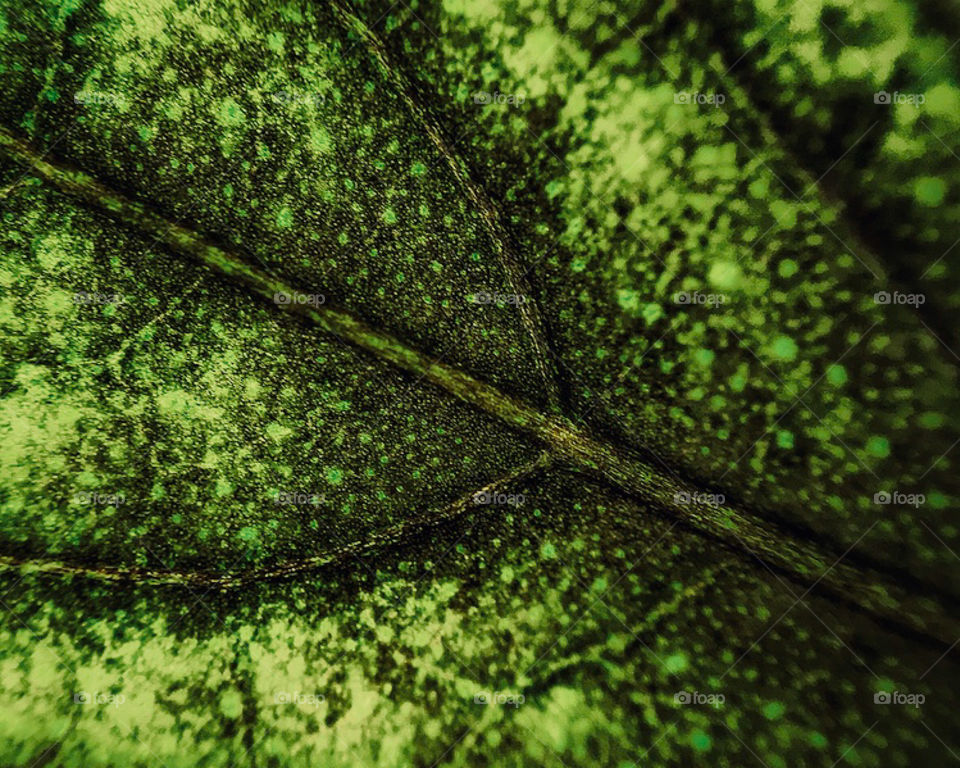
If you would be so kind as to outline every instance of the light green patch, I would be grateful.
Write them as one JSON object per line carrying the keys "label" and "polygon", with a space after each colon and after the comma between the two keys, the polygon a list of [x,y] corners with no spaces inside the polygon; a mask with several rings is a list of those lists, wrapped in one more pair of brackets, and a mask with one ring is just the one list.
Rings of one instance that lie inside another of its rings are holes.
{"label": "light green patch", "polygon": [[847,383],[848,377],[847,372],[844,366],[840,364],[832,364],[827,368],[826,377],[828,383],[835,387],[840,387]]}
{"label": "light green patch", "polygon": [[294,219],[293,212],[288,206],[283,206],[277,211],[276,222],[277,226],[283,229],[287,229],[291,227]]}
{"label": "light green patch", "polygon": [[657,303],[648,303],[644,305],[641,313],[643,318],[648,325],[651,325],[664,316],[664,311],[662,306]]}
{"label": "light green patch", "polygon": [[711,366],[715,358],[715,353],[709,349],[698,349],[693,352],[693,359],[696,364],[702,367],[707,367]]}
{"label": "light green patch", "polygon": [[325,478],[328,484],[335,486],[339,485],[342,483],[344,476],[343,470],[337,467],[327,467],[325,470]]}
{"label": "light green patch", "polygon": [[722,291],[732,291],[741,287],[743,283],[743,274],[738,264],[734,262],[724,261],[718,261],[711,266],[708,275],[708,279],[713,286]]}
{"label": "light green patch", "polygon": [[332,148],[332,140],[328,132],[323,126],[311,125],[309,131],[309,146],[316,154],[327,154],[331,152]]}
{"label": "light green patch", "polygon": [[220,102],[217,112],[217,118],[221,125],[228,128],[233,128],[245,122],[246,118],[245,112],[236,100],[228,96]]}
{"label": "light green patch", "polygon": [[890,453],[890,447],[888,438],[880,436],[871,436],[868,440],[865,447],[868,454],[876,458],[882,459],[888,457]]}
{"label": "light green patch", "polygon": [[243,712],[243,698],[241,692],[233,688],[229,688],[222,693],[220,697],[219,708],[222,714],[227,718],[233,720],[239,719]]}
{"label": "light green patch", "polygon": [[786,708],[782,702],[777,701],[774,701],[763,704],[762,711],[765,717],[769,720],[777,720],[781,718],[786,711]]}
{"label": "light green patch", "polygon": [[796,262],[791,259],[783,259],[778,265],[778,274],[786,280],[796,274],[799,268]]}
{"label": "light green patch", "polygon": [[947,189],[946,183],[943,179],[935,177],[921,177],[916,182],[914,188],[914,195],[917,201],[924,206],[933,207],[940,206],[945,197]]}
{"label": "light green patch", "polygon": [[709,751],[712,746],[712,739],[706,732],[700,729],[695,729],[690,736],[690,743],[695,751],[702,753]]}
{"label": "light green patch", "polygon": [[770,351],[773,357],[780,361],[789,362],[795,360],[798,352],[798,348],[796,343],[790,336],[780,335],[774,339],[770,347]]}
{"label": "light green patch", "polygon": [[670,674],[678,674],[686,670],[689,666],[689,662],[686,654],[679,652],[666,657],[664,661],[664,669]]}

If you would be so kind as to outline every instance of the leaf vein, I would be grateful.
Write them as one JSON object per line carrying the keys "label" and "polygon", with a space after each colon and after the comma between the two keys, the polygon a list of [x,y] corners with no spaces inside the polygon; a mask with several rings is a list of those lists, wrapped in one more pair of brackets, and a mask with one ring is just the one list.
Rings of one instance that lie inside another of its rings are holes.
{"label": "leaf vein", "polygon": [[108,214],[125,225],[155,237],[174,252],[187,255],[206,268],[227,277],[270,302],[271,306],[300,316],[337,337],[398,368],[421,377],[467,403],[488,413],[507,425],[543,443],[554,458],[657,507],[694,530],[749,558],[743,547],[744,542],[769,565],[808,585],[815,584],[836,597],[899,625],[949,644],[960,632],[960,621],[931,600],[912,595],[881,572],[845,563],[828,566],[833,557],[828,550],[748,511],[704,499],[696,485],[659,471],[629,448],[594,436],[572,424],[565,416],[542,413],[536,408],[410,346],[393,335],[365,324],[345,311],[326,304],[316,308],[294,303],[278,305],[272,299],[276,293],[297,294],[295,288],[209,241],[196,232],[111,189],[84,172],[49,159],[7,129],[0,127],[0,153],[31,167],[33,172],[60,190]]}

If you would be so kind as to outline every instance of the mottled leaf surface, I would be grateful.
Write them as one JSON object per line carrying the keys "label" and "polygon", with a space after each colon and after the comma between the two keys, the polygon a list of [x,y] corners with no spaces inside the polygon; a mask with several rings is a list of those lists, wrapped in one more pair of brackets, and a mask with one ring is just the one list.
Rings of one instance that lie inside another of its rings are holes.
{"label": "mottled leaf surface", "polygon": [[[254,3],[79,0],[0,10],[0,601],[0,763],[27,766],[402,766],[945,765],[956,758],[958,568],[956,335],[948,318],[956,305],[957,51],[941,9],[924,3],[756,2],[731,8],[669,3]],[[925,95],[923,103],[875,103],[877,91]],[[924,496],[920,505],[875,503],[880,492]],[[923,295],[924,303],[877,303],[875,293]],[[677,501],[678,491],[723,496],[719,504]]]}

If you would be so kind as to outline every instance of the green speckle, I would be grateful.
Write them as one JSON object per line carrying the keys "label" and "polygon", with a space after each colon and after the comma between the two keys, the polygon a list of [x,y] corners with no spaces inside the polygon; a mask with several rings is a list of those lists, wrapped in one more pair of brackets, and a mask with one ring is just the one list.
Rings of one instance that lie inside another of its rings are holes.
{"label": "green speckle", "polygon": [[925,429],[935,429],[941,427],[945,422],[945,417],[943,414],[935,412],[928,411],[921,414],[918,419],[918,425]]}
{"label": "green speckle", "polygon": [[342,470],[337,467],[328,467],[325,471],[325,480],[331,485],[336,486],[342,483],[344,475]]}
{"label": "green speckle", "polygon": [[639,294],[636,290],[630,289],[621,289],[617,291],[617,300],[620,307],[624,310],[632,314],[637,312],[639,308]]}
{"label": "green speckle", "polygon": [[877,436],[871,436],[866,443],[866,450],[869,455],[878,458],[886,458],[890,453],[890,448],[888,438]]}
{"label": "green speckle", "polygon": [[277,213],[276,222],[277,226],[285,229],[291,227],[293,222],[293,211],[287,206],[282,206]]}
{"label": "green speckle", "polygon": [[384,222],[391,225],[397,223],[397,216],[395,212],[392,207],[387,207],[383,213],[383,218]]}
{"label": "green speckle", "polygon": [[249,377],[244,381],[244,394],[247,399],[257,399],[262,389],[260,383],[255,378]]}
{"label": "green speckle", "polygon": [[771,346],[771,353],[777,360],[789,362],[795,359],[798,351],[798,347],[793,339],[784,335],[779,335],[773,342]]}
{"label": "green speckle", "polygon": [[826,371],[826,376],[827,380],[832,386],[837,387],[843,386],[848,381],[848,376],[845,367],[839,364],[831,364]]}
{"label": "green speckle", "polygon": [[642,316],[647,324],[651,325],[663,316],[663,310],[660,304],[656,303],[649,303],[644,305],[642,312]]}
{"label": "green speckle", "polygon": [[783,259],[778,266],[778,274],[784,278],[789,278],[798,272],[798,266],[794,260],[790,259]]}
{"label": "green speckle", "polygon": [[741,366],[736,373],[729,378],[729,385],[731,390],[736,393],[744,391],[747,381],[747,371],[746,366]]}
{"label": "green speckle", "polygon": [[309,142],[312,149],[319,154],[324,154],[330,151],[332,144],[329,134],[322,126],[310,127],[309,136]]}
{"label": "green speckle", "polygon": [[794,437],[793,433],[787,430],[777,430],[776,440],[778,447],[789,450],[794,448]]}
{"label": "green speckle", "polygon": [[157,399],[157,405],[161,414],[170,414],[186,412],[190,408],[191,399],[188,393],[182,390],[174,390],[162,393]]}
{"label": "green speckle", "polygon": [[765,717],[770,720],[776,720],[782,717],[786,710],[785,706],[779,701],[767,702],[763,707],[762,711]]}
{"label": "green speckle", "polygon": [[266,426],[266,434],[273,440],[278,442],[282,440],[292,433],[291,429],[283,426],[276,422],[272,422]]}
{"label": "green speckle", "polygon": [[742,273],[740,268],[735,262],[721,261],[712,265],[708,274],[708,280],[712,285],[721,290],[736,290],[742,283]]}
{"label": "green speckle", "polygon": [[763,198],[767,197],[769,190],[769,181],[765,178],[758,178],[749,184],[748,191],[751,196],[757,198]]}
{"label": "green speckle", "polygon": [[930,207],[934,207],[938,206],[943,202],[946,192],[946,184],[942,179],[934,177],[922,177],[915,182],[914,189],[914,195],[917,201],[923,205]]}
{"label": "green speckle", "polygon": [[664,661],[664,666],[667,672],[671,674],[677,674],[687,669],[689,663],[686,654],[679,652],[666,657]]}
{"label": "green speckle", "polygon": [[876,679],[874,683],[874,687],[876,691],[889,693],[895,690],[896,684],[889,678],[884,677]]}
{"label": "green speckle", "polygon": [[697,349],[693,354],[693,359],[696,364],[703,367],[708,367],[714,362],[715,354],[711,349]]}
{"label": "green speckle", "polygon": [[266,39],[266,46],[273,52],[279,54],[283,52],[285,37],[283,33],[278,31],[276,31],[269,34]]}
{"label": "green speckle", "polygon": [[228,97],[221,102],[218,114],[219,122],[226,127],[234,127],[243,123],[245,119],[245,113],[239,104],[232,97]]}
{"label": "green speckle", "polygon": [[774,200],[770,205],[770,211],[781,227],[787,230],[791,229],[796,225],[797,217],[797,207],[783,200]]}
{"label": "green speckle", "polygon": [[242,715],[243,709],[243,699],[240,691],[234,688],[230,688],[221,694],[219,704],[220,710],[227,719],[238,719]]}
{"label": "green speckle", "polygon": [[712,745],[712,741],[708,734],[700,729],[695,729],[690,736],[690,745],[698,752],[704,752],[709,751]]}

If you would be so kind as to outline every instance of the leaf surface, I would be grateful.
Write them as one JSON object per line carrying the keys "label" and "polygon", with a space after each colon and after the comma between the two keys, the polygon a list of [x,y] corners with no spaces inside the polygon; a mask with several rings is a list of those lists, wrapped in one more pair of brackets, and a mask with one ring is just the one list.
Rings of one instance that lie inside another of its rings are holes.
{"label": "leaf surface", "polygon": [[[934,272],[928,308],[876,304],[876,290],[907,290],[920,262],[865,236],[866,211],[893,211],[902,125],[885,123],[836,174],[800,141],[820,130],[847,148],[851,127],[823,122],[823,107],[878,79],[854,72],[848,53],[826,51],[803,77],[823,84],[797,137],[782,135],[784,108],[759,81],[772,67],[784,84],[799,49],[780,36],[749,57],[766,5],[718,30],[712,19],[664,6],[332,3],[276,5],[75,3],[13,16],[3,25],[2,170],[2,515],[4,763],[74,765],[528,765],[821,764],[908,765],[950,754],[957,591],[951,450],[957,439],[956,367],[939,314],[954,301],[949,258]],[[935,248],[949,239],[949,204],[930,206],[933,165],[915,172],[916,206],[895,236]],[[935,34],[911,46],[880,25],[893,57],[930,62],[936,77],[956,81],[953,60]],[[927,696],[923,708],[877,706],[874,695],[896,690]],[[874,504],[875,492],[924,493],[922,508]],[[682,102],[677,92],[726,94],[723,109]],[[678,693],[723,696],[720,706],[681,706]],[[485,693],[525,697],[519,707],[481,704]],[[935,91],[937,130],[953,125]],[[789,5],[789,24],[809,24]]]}

